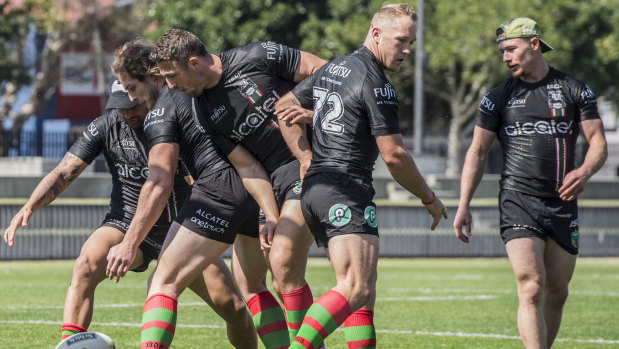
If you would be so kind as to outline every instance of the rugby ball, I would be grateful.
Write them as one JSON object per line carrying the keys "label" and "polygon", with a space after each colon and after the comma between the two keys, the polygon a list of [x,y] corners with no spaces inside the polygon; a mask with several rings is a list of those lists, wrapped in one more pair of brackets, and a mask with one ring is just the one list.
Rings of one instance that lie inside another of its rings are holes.
{"label": "rugby ball", "polygon": [[58,344],[55,349],[115,349],[115,345],[112,339],[108,336],[104,334],[97,332],[83,332],[71,336],[65,339]]}

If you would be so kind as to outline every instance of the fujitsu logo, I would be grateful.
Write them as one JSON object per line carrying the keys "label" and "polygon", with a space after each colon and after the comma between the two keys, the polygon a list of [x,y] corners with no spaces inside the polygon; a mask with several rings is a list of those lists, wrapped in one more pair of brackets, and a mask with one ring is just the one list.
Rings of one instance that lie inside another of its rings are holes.
{"label": "fujitsu logo", "polygon": [[384,88],[374,88],[373,92],[374,90],[375,97],[383,97],[389,99],[393,98],[397,98],[397,94],[395,90],[390,83],[386,83]]}
{"label": "fujitsu logo", "polygon": [[209,115],[210,120],[215,122],[217,121],[227,113],[225,105],[221,105],[213,110],[213,114]]}
{"label": "fujitsu logo", "polygon": [[528,122],[523,123],[517,122],[512,125],[505,126],[505,133],[509,136],[517,136],[535,134],[555,135],[556,134],[571,134],[572,132],[571,127],[574,121],[564,122],[556,122],[552,119],[550,122],[546,121]]}
{"label": "fujitsu logo", "polygon": [[492,111],[495,107],[495,105],[491,100],[484,96],[482,99],[481,104],[481,106],[488,110],[488,111]]}
{"label": "fujitsu logo", "polygon": [[[332,63],[330,63],[328,67],[326,69],[327,72],[333,76],[337,76],[344,77],[344,78],[348,77],[351,72],[351,70],[341,65],[337,65]],[[343,65],[346,62],[342,62]]]}

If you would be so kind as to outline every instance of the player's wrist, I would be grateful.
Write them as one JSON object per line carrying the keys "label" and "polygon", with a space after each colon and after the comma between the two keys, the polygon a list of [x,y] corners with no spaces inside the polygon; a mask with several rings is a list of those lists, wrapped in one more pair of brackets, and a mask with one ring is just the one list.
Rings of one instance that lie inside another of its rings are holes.
{"label": "player's wrist", "polygon": [[425,205],[429,205],[435,202],[436,198],[436,196],[434,192],[432,192],[432,198],[430,200],[426,201],[423,201],[422,199],[422,204]]}

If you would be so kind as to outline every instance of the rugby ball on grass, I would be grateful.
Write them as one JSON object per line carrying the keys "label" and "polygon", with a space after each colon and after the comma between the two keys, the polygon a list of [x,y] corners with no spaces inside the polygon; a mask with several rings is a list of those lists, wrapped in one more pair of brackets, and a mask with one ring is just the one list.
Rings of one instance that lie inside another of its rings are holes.
{"label": "rugby ball on grass", "polygon": [[55,349],[115,349],[115,345],[112,339],[108,336],[104,334],[97,332],[83,332],[71,336],[65,339],[58,344]]}

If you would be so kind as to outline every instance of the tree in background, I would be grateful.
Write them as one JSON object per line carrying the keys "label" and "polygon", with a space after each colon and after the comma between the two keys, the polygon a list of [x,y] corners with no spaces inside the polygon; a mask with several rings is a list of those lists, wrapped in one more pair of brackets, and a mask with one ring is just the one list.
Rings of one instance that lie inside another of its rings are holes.
{"label": "tree in background", "polygon": [[[105,49],[112,50],[114,45],[134,37],[143,30],[143,22],[139,21],[139,16],[133,16],[133,8],[137,8],[139,13],[144,12],[138,4],[121,8],[113,6],[99,7],[96,0],[66,0],[62,1],[46,0],[27,0],[23,1],[5,1],[0,4],[0,11],[4,15],[0,25],[0,93],[2,100],[0,107],[0,126],[5,118],[12,118],[12,127],[4,134],[9,136],[8,142],[0,144],[0,148],[18,138],[23,124],[33,115],[39,114],[57,90],[59,78],[57,69],[61,52],[69,46],[84,48],[91,52],[95,62],[98,76],[104,76],[109,69],[103,59]],[[27,36],[34,33],[40,37],[42,46],[36,50],[34,62],[24,58],[24,48]],[[20,88],[32,85],[32,90],[27,101],[15,112],[13,106]],[[98,85],[102,95],[108,82],[100,80]],[[6,155],[6,149],[0,149],[0,154]]]}
{"label": "tree in background", "polygon": [[[464,0],[425,0],[425,47],[424,74],[426,98],[425,102],[424,131],[447,138],[447,173],[452,174],[460,173],[464,143],[470,137],[474,116],[481,98],[491,87],[509,76],[497,50],[494,31],[502,21],[515,16],[528,16],[539,22],[545,39],[556,49],[545,55],[550,64],[588,82],[595,93],[616,102],[619,94],[616,88],[619,72],[619,0],[580,1],[576,0],[524,0],[520,2]],[[183,28],[198,35],[210,51],[214,53],[256,41],[273,40],[314,53],[328,60],[359,47],[366,35],[372,14],[387,2],[375,0],[256,1],[248,0],[129,0],[116,2],[127,6],[101,10],[109,15],[96,17],[103,37],[132,39],[139,33],[153,42],[169,28]],[[79,5],[86,9],[77,24],[63,22],[59,25],[36,26],[47,34],[46,46],[54,40],[72,40],[93,41],[92,11],[88,12],[95,0],[64,1],[56,3],[50,0],[25,0],[26,4],[40,7],[45,16],[35,17],[31,7],[20,13],[5,15],[0,25],[0,72],[0,91],[9,90],[7,81],[28,83],[18,79],[26,70],[17,56],[11,56],[13,65],[5,71],[5,51],[19,56],[17,47],[24,34],[24,24],[63,17],[57,12],[59,4]],[[399,93],[401,126],[404,134],[413,134],[414,53],[410,55],[397,74],[387,74]],[[36,77],[52,76],[50,88],[40,88],[30,99],[46,101],[57,84],[55,69],[42,70],[47,61],[54,68],[58,55],[49,54],[48,58],[40,57]],[[42,108],[43,104],[35,103],[19,112],[25,119]],[[6,104],[11,99],[3,97],[4,105],[0,107],[0,120],[9,114]],[[416,8],[418,1],[404,1]],[[50,53],[57,46],[50,44]],[[11,116],[19,121],[21,116]],[[1,12],[6,5],[0,5]]]}

